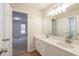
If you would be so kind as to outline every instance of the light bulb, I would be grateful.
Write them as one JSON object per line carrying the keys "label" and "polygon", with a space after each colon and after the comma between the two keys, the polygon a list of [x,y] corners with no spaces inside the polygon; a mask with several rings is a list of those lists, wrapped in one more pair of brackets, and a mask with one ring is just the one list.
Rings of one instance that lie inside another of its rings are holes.
{"label": "light bulb", "polygon": [[47,14],[50,15],[51,15],[51,11]]}
{"label": "light bulb", "polygon": [[52,10],[52,16],[56,15],[53,13],[56,11]]}
{"label": "light bulb", "polygon": [[55,9],[54,12],[55,15],[59,14],[57,13],[57,9]]}
{"label": "light bulb", "polygon": [[61,12],[61,8],[60,5],[57,9],[58,14],[59,14],[63,13]]}
{"label": "light bulb", "polygon": [[65,7],[64,9],[62,9],[63,12],[67,12],[66,11]]}
{"label": "light bulb", "polygon": [[54,14],[51,15],[54,16]]}

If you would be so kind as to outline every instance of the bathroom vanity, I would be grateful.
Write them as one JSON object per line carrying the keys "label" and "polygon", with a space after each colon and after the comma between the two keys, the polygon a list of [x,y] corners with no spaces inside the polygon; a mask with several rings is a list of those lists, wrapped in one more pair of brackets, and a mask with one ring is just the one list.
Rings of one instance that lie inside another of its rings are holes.
{"label": "bathroom vanity", "polygon": [[78,45],[79,43],[74,41],[72,44],[70,44],[64,41],[65,38],[61,37],[51,36],[47,38],[43,35],[38,35],[36,36],[35,37],[35,47],[38,52],[43,56],[75,56],[79,55],[79,46]]}
{"label": "bathroom vanity", "polygon": [[56,15],[53,13],[55,15],[51,16],[53,15],[47,15],[47,11],[49,10],[50,12],[50,9],[46,10],[43,11],[44,16],[43,14],[42,29],[42,35],[35,35],[35,47],[36,49],[41,55],[46,56],[79,56],[79,9],[77,12],[78,7],[77,9],[75,8],[68,8],[68,10],[66,10],[66,12],[59,14],[58,12],[58,15]]}

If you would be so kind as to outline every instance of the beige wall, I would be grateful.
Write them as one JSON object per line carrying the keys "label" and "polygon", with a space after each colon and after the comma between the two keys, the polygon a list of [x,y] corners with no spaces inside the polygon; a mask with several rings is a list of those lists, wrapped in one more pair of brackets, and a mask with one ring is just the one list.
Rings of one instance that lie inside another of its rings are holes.
{"label": "beige wall", "polygon": [[27,43],[28,47],[28,51],[33,51],[35,49],[34,46],[34,38],[33,40],[34,37],[33,36],[37,34],[42,34],[42,18],[41,11],[39,10],[33,9],[35,8],[25,7],[21,5],[13,5],[12,8],[14,10],[20,11],[21,12],[29,14],[28,15],[28,43],[27,41],[28,45]]}
{"label": "beige wall", "polygon": [[0,51],[3,47],[3,42],[2,44],[3,34],[3,4],[0,3]]}
{"label": "beige wall", "polygon": [[5,12],[4,11],[5,15],[4,19],[6,20],[4,20],[5,26],[4,24],[5,29],[4,27],[5,33],[5,38],[11,39],[8,41],[7,41],[5,46],[6,46],[7,49],[8,47],[8,52],[5,54],[3,55],[8,56],[12,56],[13,52],[12,54],[12,45],[13,47],[12,42],[12,10],[11,6],[7,3],[5,5],[5,10],[4,8]]}
{"label": "beige wall", "polygon": [[51,34],[52,34],[52,19],[49,17],[43,17],[43,33],[44,35]]}
{"label": "beige wall", "polygon": [[43,33],[44,35],[51,34],[52,34],[52,16],[48,16],[48,12],[50,11],[52,6],[49,7],[42,11],[43,17],[42,15],[43,19],[42,17],[43,21]]}

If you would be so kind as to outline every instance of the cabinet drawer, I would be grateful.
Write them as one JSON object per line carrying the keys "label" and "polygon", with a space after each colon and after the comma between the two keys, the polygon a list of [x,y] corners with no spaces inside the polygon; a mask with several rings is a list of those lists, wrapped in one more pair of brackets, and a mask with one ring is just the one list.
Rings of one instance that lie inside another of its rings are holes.
{"label": "cabinet drawer", "polygon": [[74,55],[73,54],[61,49],[55,46],[48,44],[48,47],[46,51],[48,56],[76,56]]}

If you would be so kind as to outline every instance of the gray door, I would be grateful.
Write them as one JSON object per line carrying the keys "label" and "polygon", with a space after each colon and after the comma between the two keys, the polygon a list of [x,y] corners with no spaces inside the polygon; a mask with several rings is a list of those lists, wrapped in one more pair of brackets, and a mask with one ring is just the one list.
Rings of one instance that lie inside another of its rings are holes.
{"label": "gray door", "polygon": [[27,47],[26,49],[27,45],[27,14],[22,13],[14,11],[13,12],[13,45],[14,51],[13,49],[14,53],[14,54],[19,55],[17,54],[21,54],[25,52],[26,52]]}

